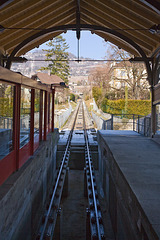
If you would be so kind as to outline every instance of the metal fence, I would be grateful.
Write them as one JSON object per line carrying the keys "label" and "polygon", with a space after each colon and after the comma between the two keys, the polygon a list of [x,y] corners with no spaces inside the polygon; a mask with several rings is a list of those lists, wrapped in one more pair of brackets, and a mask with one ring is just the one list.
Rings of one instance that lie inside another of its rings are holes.
{"label": "metal fence", "polygon": [[[102,117],[98,116],[95,112],[92,111],[92,117],[97,126],[97,129],[110,130],[132,130],[142,134],[145,136],[151,136],[151,117],[133,114],[107,114],[108,119],[107,120]],[[68,109],[61,111],[62,112],[55,113],[55,126],[60,128],[61,127],[62,127],[69,117],[72,111],[72,106],[70,105]],[[12,129],[12,118],[2,117],[0,117],[0,128],[3,129]],[[25,122],[26,124],[26,118],[21,118],[21,127]],[[159,122],[157,122],[157,130],[159,130],[160,129]],[[28,117],[27,115],[27,119],[28,121]]]}
{"label": "metal fence", "polygon": [[132,114],[111,114],[109,119],[106,120],[99,116],[93,112],[92,113],[92,117],[96,124],[98,129],[107,130],[130,130],[135,131],[143,135],[148,137],[151,136],[151,117],[138,115]]}

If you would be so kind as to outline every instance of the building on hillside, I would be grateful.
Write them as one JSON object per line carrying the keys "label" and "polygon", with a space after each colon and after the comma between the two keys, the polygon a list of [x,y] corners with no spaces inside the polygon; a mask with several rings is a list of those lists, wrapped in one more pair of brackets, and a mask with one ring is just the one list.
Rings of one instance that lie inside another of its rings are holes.
{"label": "building on hillside", "polygon": [[133,99],[142,99],[147,98],[145,97],[149,95],[149,84],[147,80],[147,75],[145,67],[141,62],[141,64],[139,63],[133,64],[128,61],[124,61],[126,62],[122,62],[118,63],[114,62],[111,64],[110,72],[109,70],[110,78],[110,85],[113,90],[121,90],[122,92],[126,90],[124,89],[127,87],[130,94]]}
{"label": "building on hillside", "polygon": [[66,87],[65,83],[61,78],[56,75],[49,75],[46,73],[39,72],[35,74],[30,77],[35,80],[39,81],[44,84],[53,85],[56,89],[55,94],[55,98],[59,103],[63,103],[67,100],[67,96],[65,97],[64,91],[64,87]]}
{"label": "building on hillside", "polygon": [[69,76],[68,81],[69,79],[69,85],[76,84],[80,86],[83,85],[88,85],[88,76],[85,76],[81,75],[79,76]]}
{"label": "building on hillside", "polygon": [[91,86],[87,85],[89,86],[75,86],[74,89],[74,94],[79,95],[83,95],[81,94],[86,93],[87,94],[88,92],[88,96],[91,90]]}
{"label": "building on hillside", "polygon": [[70,76],[69,79],[69,88],[70,90],[73,94],[81,96],[89,94],[91,91],[91,87],[92,86],[88,85],[88,76]]}

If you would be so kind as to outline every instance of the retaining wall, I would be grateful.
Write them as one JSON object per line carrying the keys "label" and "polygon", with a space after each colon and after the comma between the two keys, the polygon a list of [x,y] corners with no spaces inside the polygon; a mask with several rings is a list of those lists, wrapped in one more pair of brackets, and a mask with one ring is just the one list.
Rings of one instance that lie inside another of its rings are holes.
{"label": "retaining wall", "polygon": [[66,121],[69,117],[72,111],[72,107],[70,103],[69,106],[69,108],[62,112],[60,111],[59,113],[55,113],[55,120],[54,118],[55,122],[56,127],[60,128],[61,127],[63,126]]}

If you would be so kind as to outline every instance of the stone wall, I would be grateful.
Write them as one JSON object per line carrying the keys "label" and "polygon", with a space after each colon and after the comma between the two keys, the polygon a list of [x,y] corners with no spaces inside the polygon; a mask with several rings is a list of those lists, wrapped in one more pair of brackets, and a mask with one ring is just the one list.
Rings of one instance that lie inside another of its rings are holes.
{"label": "stone wall", "polygon": [[46,201],[47,192],[48,194],[51,190],[55,180],[56,164],[56,156],[57,144],[59,136],[57,128],[54,133],[50,133],[47,138],[47,141],[41,143],[39,147],[32,157],[29,158],[29,159],[20,170],[11,175],[6,181],[0,188],[0,239],[9,240],[29,240],[35,237],[35,232]]}

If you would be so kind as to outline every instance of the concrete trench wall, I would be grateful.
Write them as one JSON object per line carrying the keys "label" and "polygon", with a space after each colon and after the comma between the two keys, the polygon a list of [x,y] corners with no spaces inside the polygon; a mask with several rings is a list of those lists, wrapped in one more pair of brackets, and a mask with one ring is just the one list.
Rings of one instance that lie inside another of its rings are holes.
{"label": "concrete trench wall", "polygon": [[62,112],[57,114],[56,112],[54,117],[55,121],[55,126],[58,126],[56,127],[61,128],[67,120],[69,117],[72,111],[72,107],[70,103],[69,104],[69,108]]}
{"label": "concrete trench wall", "polygon": [[155,233],[143,210],[140,205],[137,199],[128,183],[115,160],[108,146],[101,135],[100,135],[98,131],[99,162],[100,180],[104,193],[108,208],[111,218],[112,225],[115,235],[115,239],[118,240],[157,240],[159,239]]}
{"label": "concrete trench wall", "polygon": [[97,115],[92,111],[91,114],[93,119],[96,124],[98,130],[99,128],[99,130],[102,129],[103,129],[103,122],[104,122],[102,118]]}
{"label": "concrete trench wall", "polygon": [[5,240],[29,240],[35,238],[34,234],[41,215],[44,208],[44,204],[46,200],[47,193],[49,193],[52,187],[55,180],[56,162],[56,156],[58,137],[59,139],[58,129],[55,129],[54,133],[50,133],[47,138],[47,141],[41,143],[39,147],[32,157],[31,157],[21,169],[10,176],[7,180],[0,188],[0,239]]}

